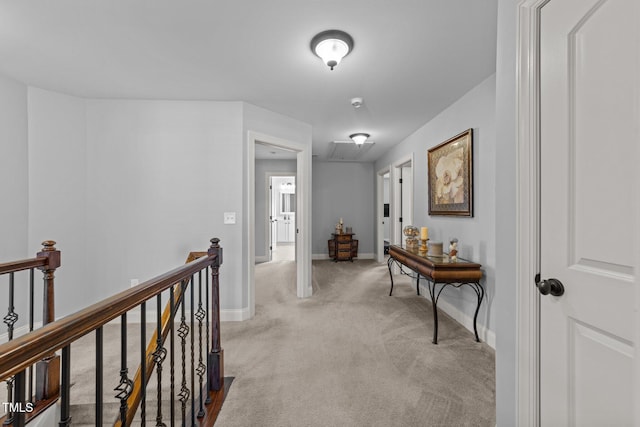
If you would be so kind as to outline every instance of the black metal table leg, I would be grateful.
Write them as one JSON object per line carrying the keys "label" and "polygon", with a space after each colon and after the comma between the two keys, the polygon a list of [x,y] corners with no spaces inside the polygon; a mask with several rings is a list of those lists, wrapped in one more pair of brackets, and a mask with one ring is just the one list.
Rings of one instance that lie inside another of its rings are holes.
{"label": "black metal table leg", "polygon": [[474,330],[476,341],[480,342],[477,329],[477,317],[479,312],[480,306],[484,296],[484,289],[480,283],[468,283],[475,291],[477,295],[477,299],[478,301],[474,316]]}
{"label": "black metal table leg", "polygon": [[[438,335],[438,326],[437,303],[437,297],[435,292],[436,282],[427,281],[429,291],[431,298],[433,311],[434,323],[434,331],[432,343],[437,345]],[[442,287],[441,290],[442,292]],[[438,295],[439,297],[439,292]]]}
{"label": "black metal table leg", "polygon": [[394,284],[393,281],[392,268],[391,266],[393,262],[393,258],[389,258],[387,263],[388,265],[390,280],[391,284],[389,296],[393,295],[392,294]]}
{"label": "black metal table leg", "polygon": [[419,282],[420,274],[417,274],[416,285],[416,291],[418,296],[420,296],[419,287]]}

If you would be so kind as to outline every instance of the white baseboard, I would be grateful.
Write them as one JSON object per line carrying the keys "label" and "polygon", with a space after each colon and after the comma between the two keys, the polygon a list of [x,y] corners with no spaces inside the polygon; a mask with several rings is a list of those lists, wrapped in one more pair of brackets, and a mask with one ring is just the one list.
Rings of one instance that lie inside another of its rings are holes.
{"label": "white baseboard", "polygon": [[220,317],[221,321],[242,321],[250,319],[250,313],[248,307],[240,309],[224,309],[220,310]]}
{"label": "white baseboard", "polygon": [[[437,307],[447,314],[471,332],[474,333],[473,324],[473,315],[463,312],[445,300],[439,298]],[[478,334],[479,338],[495,350],[496,346],[496,341],[495,332],[488,329],[483,325],[477,323]],[[428,289],[424,285],[420,284],[420,295],[431,301]]]}
{"label": "white baseboard", "polygon": [[[358,256],[353,260],[362,259],[375,259],[375,255],[372,253],[359,253]],[[330,260],[329,255],[325,253],[326,254],[312,254],[312,260]]]}
{"label": "white baseboard", "polygon": [[258,263],[268,262],[269,261],[269,257],[267,256],[256,256],[255,258],[255,262]]}

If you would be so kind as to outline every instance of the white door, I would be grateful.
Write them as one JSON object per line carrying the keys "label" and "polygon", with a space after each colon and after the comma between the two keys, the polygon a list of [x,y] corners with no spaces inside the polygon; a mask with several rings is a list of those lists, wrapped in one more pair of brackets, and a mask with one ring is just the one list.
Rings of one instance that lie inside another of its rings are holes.
{"label": "white door", "polygon": [[278,192],[274,186],[274,181],[273,177],[270,177],[269,191],[270,209],[269,232],[269,261],[271,261],[273,257],[273,252],[276,248],[277,234],[277,229],[278,219],[277,215],[278,209]]}
{"label": "white door", "polygon": [[[415,225],[413,219],[413,183],[412,162],[409,162],[401,167],[401,173],[402,183],[401,187],[402,199],[402,227],[409,225]],[[401,229],[400,231],[402,236],[404,236]]]}
{"label": "white door", "polygon": [[540,46],[541,230],[541,273],[543,279],[556,278],[564,285],[565,291],[562,296],[545,295],[540,297],[540,397],[542,426],[623,426],[640,425],[640,420],[634,418],[634,405],[640,405],[634,392],[634,346],[635,322],[634,303],[639,263],[636,250],[638,243],[638,193],[635,189],[640,160],[638,92],[640,85],[637,0],[551,0],[541,9]]}

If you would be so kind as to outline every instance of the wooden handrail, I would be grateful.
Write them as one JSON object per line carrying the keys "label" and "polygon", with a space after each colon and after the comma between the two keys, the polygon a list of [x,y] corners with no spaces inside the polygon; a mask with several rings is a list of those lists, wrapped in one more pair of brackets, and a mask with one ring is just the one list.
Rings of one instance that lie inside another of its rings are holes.
{"label": "wooden handrail", "polygon": [[[133,389],[131,394],[127,400],[127,426],[132,424],[136,412],[142,399],[142,390],[148,383],[155,367],[153,360],[153,353],[156,349],[157,345],[157,328],[152,334],[147,347],[145,356],[146,362],[146,368],[144,373],[139,365],[133,380]],[[163,345],[170,331],[171,309],[171,303],[168,301],[161,317],[162,328],[161,331],[161,338]],[[174,316],[177,311],[183,298],[183,287],[177,286],[174,290],[173,294],[174,306]],[[207,255],[207,252],[190,252],[185,262],[187,264]],[[122,420],[118,417],[114,423],[114,427],[122,427]]]}
{"label": "wooden handrail", "polygon": [[19,337],[0,346],[0,381],[18,373],[44,357],[64,347],[134,308],[172,286],[188,278],[195,273],[214,263],[219,255],[213,254],[206,257],[174,269],[134,287],[121,292],[111,297]]}
{"label": "wooden handrail", "polygon": [[38,257],[34,258],[14,261],[0,264],[0,275],[5,274],[41,267],[46,266],[48,262],[48,257]]}

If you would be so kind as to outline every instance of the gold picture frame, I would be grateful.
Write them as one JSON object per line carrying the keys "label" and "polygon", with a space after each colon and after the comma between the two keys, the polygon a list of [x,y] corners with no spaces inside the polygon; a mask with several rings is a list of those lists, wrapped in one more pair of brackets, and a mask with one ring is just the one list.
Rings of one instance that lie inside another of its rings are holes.
{"label": "gold picture frame", "polygon": [[428,150],[428,177],[429,215],[460,216],[473,217],[473,130],[471,128]]}

